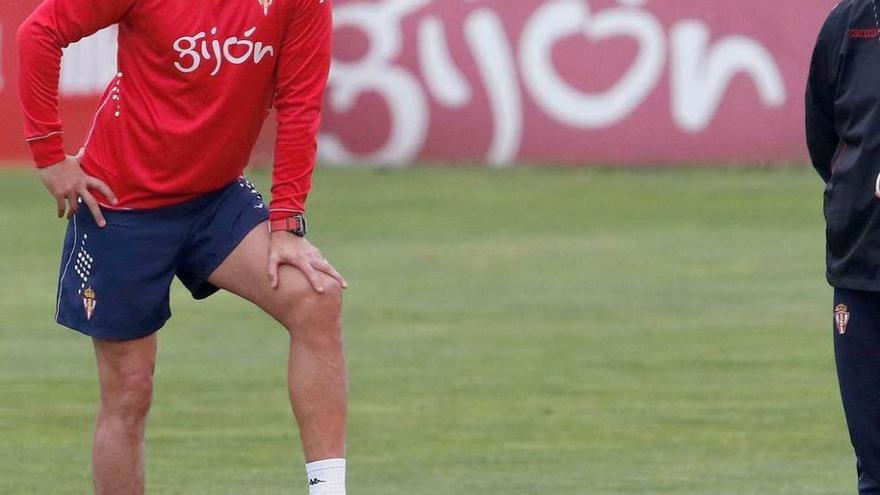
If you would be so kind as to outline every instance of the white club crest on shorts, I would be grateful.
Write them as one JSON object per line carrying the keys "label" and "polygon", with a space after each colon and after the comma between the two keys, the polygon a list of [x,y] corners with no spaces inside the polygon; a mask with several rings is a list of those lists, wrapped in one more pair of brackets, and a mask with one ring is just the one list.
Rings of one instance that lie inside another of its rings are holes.
{"label": "white club crest on shorts", "polygon": [[848,323],[850,319],[850,313],[847,306],[843,304],[839,304],[835,307],[834,314],[834,320],[836,329],[838,334],[842,335],[846,333]]}
{"label": "white club crest on shorts", "polygon": [[264,15],[268,16],[270,6],[271,6],[274,0],[257,0],[261,6],[262,6],[264,11]]}
{"label": "white club crest on shorts", "polygon": [[86,314],[87,320],[91,319],[94,313],[96,306],[97,301],[96,299],[96,295],[93,289],[90,287],[83,292],[83,301]]}

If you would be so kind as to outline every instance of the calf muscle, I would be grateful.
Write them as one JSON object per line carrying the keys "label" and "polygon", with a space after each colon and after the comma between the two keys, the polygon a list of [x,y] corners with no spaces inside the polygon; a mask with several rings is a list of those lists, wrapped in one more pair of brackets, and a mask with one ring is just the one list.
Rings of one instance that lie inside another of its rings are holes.
{"label": "calf muscle", "polygon": [[270,240],[268,230],[263,225],[254,229],[209,279],[211,283],[253,302],[282,324],[290,333],[288,372],[288,389],[292,407],[299,426],[304,450],[307,461],[344,457],[347,404],[347,378],[341,328],[342,287],[336,279],[324,273],[319,274],[325,292],[316,292],[312,284],[300,270],[291,266],[282,266],[279,271],[278,288],[272,288],[267,272],[269,264]]}

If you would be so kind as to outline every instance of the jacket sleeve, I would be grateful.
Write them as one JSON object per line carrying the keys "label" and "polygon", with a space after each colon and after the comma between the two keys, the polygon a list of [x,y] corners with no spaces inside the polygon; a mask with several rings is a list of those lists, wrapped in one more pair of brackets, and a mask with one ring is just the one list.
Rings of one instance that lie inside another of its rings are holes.
{"label": "jacket sleeve", "polygon": [[836,131],[834,117],[834,97],[840,48],[847,30],[846,21],[839,6],[826,21],[820,33],[813,53],[807,86],[805,102],[806,112],[806,135],[808,148],[813,166],[825,182],[831,179],[834,157],[842,141]]}
{"label": "jacket sleeve", "polygon": [[20,66],[19,86],[21,105],[24,117],[25,134],[37,166],[43,168],[65,160],[62,136],[63,129],[58,110],[58,95],[62,50],[71,44],[119,21],[129,12],[136,0],[45,0],[19,27],[17,38]]}
{"label": "jacket sleeve", "polygon": [[279,57],[276,78],[275,106],[278,126],[270,214],[272,219],[282,219],[304,211],[316,159],[317,147],[317,135],[320,122],[323,97],[329,74],[331,58],[332,30],[332,8],[330,0],[304,0],[299,2],[286,29]]}

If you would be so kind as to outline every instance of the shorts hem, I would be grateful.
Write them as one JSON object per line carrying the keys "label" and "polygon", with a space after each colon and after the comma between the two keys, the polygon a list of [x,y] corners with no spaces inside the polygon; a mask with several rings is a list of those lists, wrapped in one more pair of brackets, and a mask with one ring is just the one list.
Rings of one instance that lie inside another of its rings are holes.
{"label": "shorts hem", "polygon": [[196,289],[191,291],[192,297],[196,300],[203,300],[208,298],[220,291],[221,289],[215,286],[208,281],[210,277],[229,257],[242,242],[246,237],[263,223],[268,220],[268,216],[264,218],[257,219],[245,229],[242,235],[238,236],[234,241],[230,242],[217,262],[211,265],[210,268],[205,270],[204,274],[195,278],[202,281],[198,285]]}
{"label": "shorts hem", "polygon": [[153,330],[142,330],[130,334],[120,335],[115,332],[111,332],[98,329],[83,329],[72,323],[66,322],[59,318],[56,321],[57,324],[66,328],[77,332],[97,340],[121,342],[137,340],[148,337],[160,331],[170,319],[170,315],[159,322],[158,326],[150,327]]}

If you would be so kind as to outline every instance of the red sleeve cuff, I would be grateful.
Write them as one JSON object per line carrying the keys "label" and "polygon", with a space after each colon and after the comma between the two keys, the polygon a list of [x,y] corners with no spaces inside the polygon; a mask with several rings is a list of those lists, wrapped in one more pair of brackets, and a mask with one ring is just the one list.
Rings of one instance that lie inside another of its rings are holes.
{"label": "red sleeve cuff", "polygon": [[61,134],[56,134],[45,138],[34,140],[29,142],[34,160],[38,168],[44,168],[64,161],[66,157],[63,147],[63,140]]}
{"label": "red sleeve cuff", "polygon": [[299,214],[304,214],[300,211],[282,210],[270,210],[270,221],[281,220],[292,217]]}

